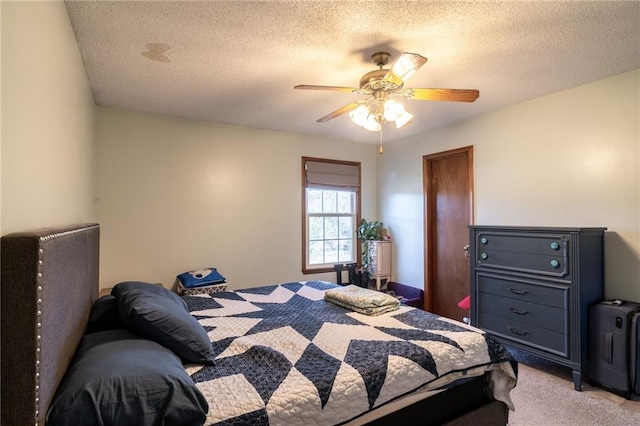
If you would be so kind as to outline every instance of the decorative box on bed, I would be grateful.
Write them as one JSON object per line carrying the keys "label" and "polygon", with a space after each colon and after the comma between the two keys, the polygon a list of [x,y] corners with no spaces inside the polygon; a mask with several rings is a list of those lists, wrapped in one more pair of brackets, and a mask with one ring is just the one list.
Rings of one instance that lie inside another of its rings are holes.
{"label": "decorative box on bed", "polygon": [[178,283],[178,294],[186,296],[198,295],[216,293],[223,292],[227,290],[227,284],[223,283],[207,285],[189,288],[184,286],[179,280]]}
{"label": "decorative box on bed", "polygon": [[177,276],[177,282],[178,294],[183,295],[198,295],[223,292],[227,289],[225,277],[220,274],[215,267],[211,267],[182,273]]}

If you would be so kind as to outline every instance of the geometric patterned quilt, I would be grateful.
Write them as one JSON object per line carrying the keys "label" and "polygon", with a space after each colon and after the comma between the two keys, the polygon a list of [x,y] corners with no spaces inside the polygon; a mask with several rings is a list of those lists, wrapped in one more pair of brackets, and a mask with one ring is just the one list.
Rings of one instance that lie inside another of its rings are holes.
{"label": "geometric patterned quilt", "polygon": [[326,282],[310,281],[290,283],[203,295],[185,296],[190,312],[206,330],[213,346],[216,357],[214,366],[187,365],[186,369],[209,403],[208,425],[336,425],[354,420],[371,410],[417,390],[440,386],[468,371],[488,368],[501,363],[507,365],[512,359],[508,352],[480,330],[407,306],[379,316],[366,316],[324,301],[324,291],[337,286]]}

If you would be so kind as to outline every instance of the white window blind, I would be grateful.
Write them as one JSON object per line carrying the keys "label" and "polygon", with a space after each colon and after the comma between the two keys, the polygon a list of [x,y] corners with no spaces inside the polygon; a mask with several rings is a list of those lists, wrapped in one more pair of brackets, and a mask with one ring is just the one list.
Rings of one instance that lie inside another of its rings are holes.
{"label": "white window blind", "polygon": [[306,161],[306,188],[342,190],[357,190],[360,185],[360,174],[358,165],[324,162]]}

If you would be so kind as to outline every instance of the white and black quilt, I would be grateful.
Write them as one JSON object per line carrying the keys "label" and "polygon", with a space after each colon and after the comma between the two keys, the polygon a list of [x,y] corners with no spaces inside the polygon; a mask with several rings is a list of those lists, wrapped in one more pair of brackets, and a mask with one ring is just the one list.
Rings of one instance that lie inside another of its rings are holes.
{"label": "white and black quilt", "polygon": [[189,309],[208,333],[216,355],[215,366],[188,365],[187,370],[210,404],[207,425],[337,425],[353,420],[373,409],[417,390],[439,388],[469,372],[476,374],[501,366],[515,380],[510,364],[512,359],[508,352],[479,330],[408,306],[379,316],[362,315],[324,301],[324,291],[336,285],[325,282],[314,281],[290,283],[226,292],[185,297]]}

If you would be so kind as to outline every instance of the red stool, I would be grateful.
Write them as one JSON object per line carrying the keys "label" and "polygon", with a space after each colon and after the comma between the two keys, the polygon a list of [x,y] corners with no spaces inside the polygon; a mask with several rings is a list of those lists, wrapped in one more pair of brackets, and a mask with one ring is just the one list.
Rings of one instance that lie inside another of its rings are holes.
{"label": "red stool", "polygon": [[[470,311],[470,295],[468,295],[458,303],[458,307],[466,311]],[[469,317],[463,317],[463,322],[470,325],[470,321]]]}
{"label": "red stool", "polygon": [[458,307],[464,310],[470,310],[470,295],[468,295],[458,303]]}

